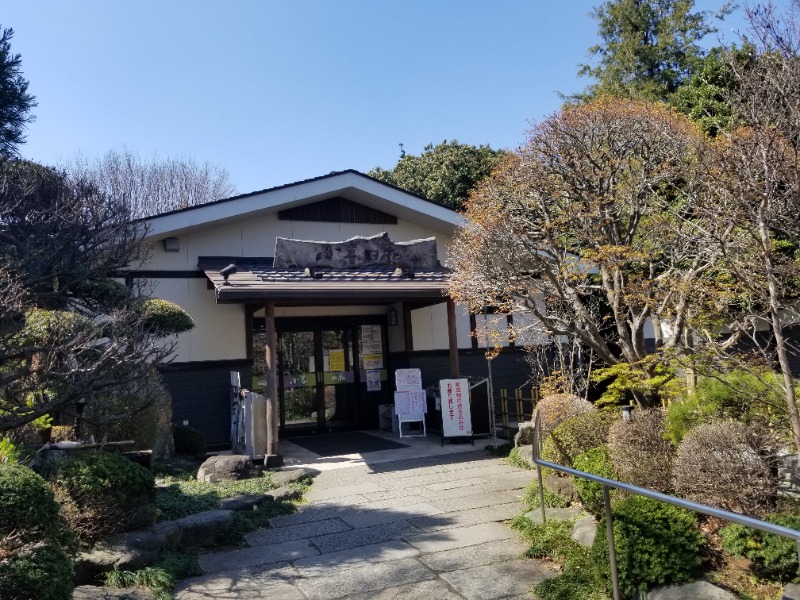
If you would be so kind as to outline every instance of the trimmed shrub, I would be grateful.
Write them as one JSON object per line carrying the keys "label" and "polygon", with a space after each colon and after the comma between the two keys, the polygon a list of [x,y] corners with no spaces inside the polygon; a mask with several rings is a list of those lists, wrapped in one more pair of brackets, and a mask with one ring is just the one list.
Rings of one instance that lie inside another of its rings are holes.
{"label": "trimmed shrub", "polygon": [[177,304],[163,299],[153,298],[148,298],[142,303],[141,313],[146,327],[159,335],[168,335],[182,333],[191,330],[194,326],[193,320],[187,312]]}
{"label": "trimmed shrub", "polygon": [[[785,581],[800,581],[800,571],[798,571],[797,543],[791,539],[759,531],[737,524],[732,524],[720,529],[720,535],[723,547],[726,551],[733,555],[750,559],[756,572],[761,576],[772,579],[776,578]],[[800,531],[800,515],[788,514],[773,514],[766,516],[765,520],[771,523],[795,529]]]}
{"label": "trimmed shrub", "polygon": [[82,542],[89,543],[116,533],[133,530],[152,524],[155,516],[154,498],[155,494],[154,477],[149,471],[122,456],[100,451],[74,454],[60,463],[56,477],[52,484],[57,498],[62,506],[62,511],[71,529],[76,532]]}
{"label": "trimmed shrub", "polygon": [[609,429],[611,425],[619,416],[609,411],[591,411],[570,418],[555,427],[545,441],[542,454],[542,458],[548,461],[573,467],[573,460],[579,454],[607,443]]}
{"label": "trimmed shrub", "polygon": [[[617,477],[610,459],[610,454],[607,446],[599,446],[577,456],[574,461],[574,468],[592,474],[612,479]],[[599,517],[604,513],[604,503],[601,484],[580,478],[575,478],[574,482],[578,491],[578,495],[585,510]]]}
{"label": "trimmed shrub", "polygon": [[70,600],[74,589],[72,561],[58,545],[53,543],[26,545],[7,554],[4,545],[0,545],[0,556],[5,556],[0,562],[0,598],[12,600]]}
{"label": "trimmed shrub", "polygon": [[545,438],[559,425],[565,421],[573,417],[597,410],[590,402],[573,395],[563,393],[561,394],[554,394],[543,397],[537,404],[535,413],[539,415],[541,420],[541,435]]}
{"label": "trimmed shrub", "polygon": [[[704,543],[704,539],[698,528],[697,518],[693,513],[678,507],[640,496],[631,496],[617,503],[613,510],[613,529],[618,568],[620,590],[623,596],[630,597],[635,590],[643,591],[657,585],[690,581],[701,562],[699,552]],[[604,578],[610,591],[610,571],[607,535],[597,535],[592,550],[593,562]],[[605,531],[605,518],[598,525],[598,532]]]}
{"label": "trimmed shrub", "polygon": [[612,463],[622,481],[635,485],[664,492],[671,490],[671,465],[673,454],[672,444],[664,439],[665,427],[664,413],[659,409],[635,410],[632,419],[628,421],[620,420],[613,423],[609,431],[608,445]]}
{"label": "trimmed shrub", "polygon": [[62,531],[58,505],[44,479],[23,465],[3,462],[0,466],[0,598],[27,600],[66,600],[71,598],[73,587],[72,563],[69,554],[71,549],[70,538]]}
{"label": "trimmed shrub", "polygon": [[201,431],[188,426],[173,426],[173,433],[175,455],[198,457],[202,456],[205,451],[205,439]]}
{"label": "trimmed shrub", "polygon": [[745,424],[738,422],[713,422],[699,425],[687,433],[679,447],[673,465],[673,476],[674,488],[677,493],[693,501],[736,512],[757,516],[773,507],[777,492],[777,482],[768,459],[768,450],[764,446],[764,437],[749,431]]}
{"label": "trimmed shrub", "polygon": [[23,536],[25,541],[57,538],[59,533],[59,508],[50,489],[44,479],[25,466],[14,463],[2,463],[0,467],[0,539],[14,532]]}

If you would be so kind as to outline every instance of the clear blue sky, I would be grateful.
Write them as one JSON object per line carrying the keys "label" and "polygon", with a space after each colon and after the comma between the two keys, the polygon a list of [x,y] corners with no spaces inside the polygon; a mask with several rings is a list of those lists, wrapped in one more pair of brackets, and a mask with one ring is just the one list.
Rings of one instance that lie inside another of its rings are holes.
{"label": "clear blue sky", "polygon": [[[529,124],[559,109],[559,94],[580,91],[589,81],[576,77],[578,65],[587,61],[586,49],[597,41],[595,24],[589,14],[595,2],[576,0],[405,0],[285,0],[212,1],[128,0],[5,0],[0,25],[16,30],[11,49],[22,54],[23,70],[38,103],[22,155],[52,165],[81,153],[90,159],[110,149],[130,148],[144,156],[181,156],[225,167],[242,193],[350,168],[366,171],[375,166],[393,167],[399,155],[399,143],[416,155],[429,143],[449,139],[513,149],[523,142]],[[743,23],[736,15],[720,25],[728,40]],[[717,10],[723,0],[701,0],[698,9]]]}

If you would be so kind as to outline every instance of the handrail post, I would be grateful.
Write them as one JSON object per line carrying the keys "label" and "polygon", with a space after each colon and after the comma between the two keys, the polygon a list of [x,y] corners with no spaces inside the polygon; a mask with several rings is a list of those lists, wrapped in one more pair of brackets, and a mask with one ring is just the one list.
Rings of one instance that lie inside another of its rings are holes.
{"label": "handrail post", "polygon": [[613,531],[612,515],[609,491],[607,485],[602,485],[608,543],[613,596],[613,600],[620,600],[618,577],[617,563]]}
{"label": "handrail post", "polygon": [[532,441],[532,456],[537,472],[538,487],[542,524],[546,524],[546,516],[544,496],[542,472],[541,467],[538,463],[540,456],[541,449],[540,440],[540,415],[535,413],[533,434]]}
{"label": "handrail post", "polygon": [[542,474],[541,470],[541,466],[536,464],[538,482],[540,507],[542,520],[542,524],[546,523],[545,504],[543,486]]}

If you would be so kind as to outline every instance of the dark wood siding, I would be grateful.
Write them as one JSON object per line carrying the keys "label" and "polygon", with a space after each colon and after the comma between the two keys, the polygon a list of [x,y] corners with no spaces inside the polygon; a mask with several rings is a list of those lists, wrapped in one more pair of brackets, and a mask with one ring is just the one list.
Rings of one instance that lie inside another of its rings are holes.
{"label": "dark wood siding", "polygon": [[170,364],[161,370],[162,378],[172,398],[173,424],[180,425],[184,420],[188,420],[190,426],[200,430],[204,435],[209,449],[222,449],[230,446],[230,371],[239,371],[243,387],[250,387],[252,375],[252,362],[245,360]]}
{"label": "dark wood siding", "polygon": [[336,197],[279,211],[278,216],[279,220],[309,221],[316,222],[384,224],[397,224],[397,218],[389,214],[340,197]]}

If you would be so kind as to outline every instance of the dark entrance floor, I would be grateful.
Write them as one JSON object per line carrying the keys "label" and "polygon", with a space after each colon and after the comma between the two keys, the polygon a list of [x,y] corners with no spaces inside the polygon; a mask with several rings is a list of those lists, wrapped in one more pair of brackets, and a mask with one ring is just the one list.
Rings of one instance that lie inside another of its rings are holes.
{"label": "dark entrance floor", "polygon": [[407,448],[406,444],[361,432],[341,432],[321,435],[288,438],[291,442],[322,457],[328,457],[354,453],[361,454],[380,451]]}

